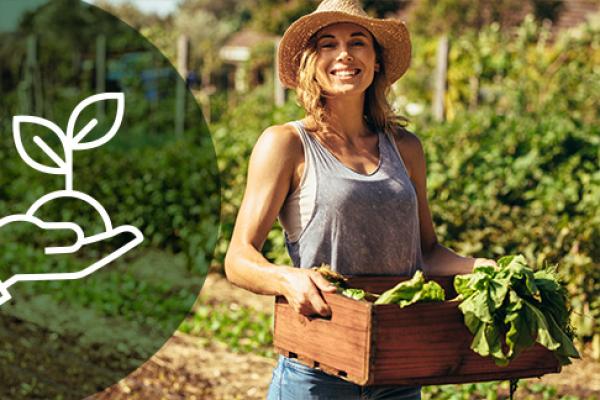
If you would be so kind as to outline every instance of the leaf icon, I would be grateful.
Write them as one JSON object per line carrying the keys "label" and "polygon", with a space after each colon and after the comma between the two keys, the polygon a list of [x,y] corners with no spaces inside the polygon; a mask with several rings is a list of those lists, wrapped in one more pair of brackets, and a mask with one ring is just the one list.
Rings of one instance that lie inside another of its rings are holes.
{"label": "leaf icon", "polygon": [[[88,97],[77,105],[70,116],[67,127],[67,137],[72,140],[71,144],[73,150],[85,150],[101,146],[109,141],[117,132],[120,127],[124,116],[125,100],[123,93],[103,93]],[[82,142],[86,137],[98,123],[95,118],[91,119],[79,132],[75,132],[76,123],[84,109],[91,105],[101,101],[108,101],[112,100],[117,102],[117,110],[114,122],[108,132],[98,139],[88,142]]]}
{"label": "leaf icon", "polygon": [[49,129],[57,135],[64,149],[67,147],[65,134],[57,125],[50,121],[43,118],[32,116],[15,116],[13,119],[13,133],[16,147],[21,158],[31,167],[42,172],[50,174],[62,175],[66,174],[67,168],[67,162],[56,153],[43,139],[38,136],[33,137],[34,142],[56,165],[56,167],[42,164],[30,157],[23,144],[21,129],[22,124],[33,124],[43,126]]}

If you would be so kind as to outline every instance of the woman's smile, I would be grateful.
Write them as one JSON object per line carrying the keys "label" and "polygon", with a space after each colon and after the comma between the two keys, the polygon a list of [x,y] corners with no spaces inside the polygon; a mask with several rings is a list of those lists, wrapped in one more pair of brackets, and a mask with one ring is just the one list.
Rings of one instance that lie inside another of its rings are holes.
{"label": "woman's smile", "polygon": [[338,78],[342,80],[350,80],[358,76],[361,72],[361,70],[357,68],[353,68],[341,67],[339,68],[335,68],[335,69],[331,71],[331,74]]}
{"label": "woman's smile", "polygon": [[371,84],[375,73],[376,55],[374,43],[371,33],[361,26],[350,23],[337,23],[324,28],[318,32],[316,37],[317,59],[317,80],[325,92],[330,95],[354,93],[363,94]]}

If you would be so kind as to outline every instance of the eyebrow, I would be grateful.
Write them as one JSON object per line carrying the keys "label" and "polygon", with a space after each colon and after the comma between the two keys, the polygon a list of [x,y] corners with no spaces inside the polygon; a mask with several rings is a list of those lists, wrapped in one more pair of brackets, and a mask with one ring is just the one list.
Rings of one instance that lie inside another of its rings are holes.
{"label": "eyebrow", "polygon": [[[331,34],[325,34],[317,38],[317,42],[318,41],[322,39],[335,39],[335,36]],[[367,38],[367,34],[366,36],[363,32],[358,31],[353,33],[349,36],[354,37],[363,37]]]}

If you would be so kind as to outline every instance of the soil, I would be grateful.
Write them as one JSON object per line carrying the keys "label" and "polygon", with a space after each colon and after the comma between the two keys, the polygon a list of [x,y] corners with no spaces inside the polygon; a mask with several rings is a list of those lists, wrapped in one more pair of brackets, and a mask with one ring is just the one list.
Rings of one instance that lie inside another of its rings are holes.
{"label": "soil", "polygon": [[[96,395],[87,400],[156,399],[220,399],[265,399],[275,359],[249,354],[240,354],[232,352],[218,342],[206,343],[206,339],[190,336],[177,332],[156,355],[135,372],[117,384]],[[549,374],[540,379],[532,379],[527,381],[550,384],[556,387],[559,395],[574,395],[584,399],[600,399],[600,362],[591,360],[586,351],[582,360],[577,360],[571,365],[564,367],[560,374]],[[274,300],[270,297],[255,295],[244,290],[234,287],[218,274],[210,274],[203,288],[201,299],[225,302],[233,302],[262,311],[272,310]]]}

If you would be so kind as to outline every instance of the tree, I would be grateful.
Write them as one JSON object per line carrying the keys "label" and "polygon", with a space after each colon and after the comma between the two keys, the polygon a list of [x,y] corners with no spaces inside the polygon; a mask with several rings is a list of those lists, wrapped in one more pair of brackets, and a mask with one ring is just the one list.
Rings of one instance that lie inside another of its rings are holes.
{"label": "tree", "polygon": [[495,22],[499,24],[501,28],[509,28],[520,23],[525,14],[532,12],[538,20],[549,19],[553,21],[557,20],[561,10],[563,0],[506,0],[502,1],[490,0],[421,0],[412,2],[408,18],[411,23],[411,31],[420,34],[431,36],[447,33],[453,35],[458,35],[470,29],[480,30],[485,26]]}
{"label": "tree", "polygon": [[107,0],[97,0],[94,5],[114,15],[137,30],[141,29],[144,27],[151,26],[162,23],[164,19],[156,14],[147,14],[138,9],[133,3],[129,2],[118,4],[111,3]]}
{"label": "tree", "polygon": [[252,9],[251,19],[252,17],[251,27],[255,30],[281,35],[293,21],[313,11],[317,7],[318,2],[311,0],[291,0],[284,2],[276,0],[255,0],[255,5]]}
{"label": "tree", "polygon": [[363,0],[362,2],[365,10],[370,14],[375,16],[379,18],[384,18],[390,15],[390,14],[394,14],[410,5],[410,0],[387,0],[383,1],[379,0]]}
{"label": "tree", "polygon": [[203,85],[208,85],[210,80],[210,76],[221,64],[221,60],[219,56],[219,51],[228,37],[234,30],[234,26],[226,20],[220,20],[212,13],[201,7],[196,7],[178,11],[174,20],[174,28],[178,35],[185,35],[190,39],[191,45],[190,54],[194,64],[190,66],[193,69],[199,68],[201,72],[202,80]]}

